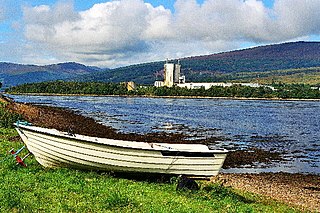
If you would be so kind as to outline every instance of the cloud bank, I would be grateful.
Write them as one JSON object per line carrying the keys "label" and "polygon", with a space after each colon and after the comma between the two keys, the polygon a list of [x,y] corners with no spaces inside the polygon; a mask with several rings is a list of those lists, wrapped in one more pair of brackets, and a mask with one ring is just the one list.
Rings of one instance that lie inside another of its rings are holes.
{"label": "cloud bank", "polygon": [[172,58],[211,53],[237,48],[244,42],[249,42],[258,44],[263,43],[279,42],[296,39],[307,36],[320,34],[320,17],[317,12],[320,7],[320,0],[275,0],[273,8],[268,8],[259,0],[205,0],[201,5],[195,0],[176,0],[174,7],[174,12],[161,6],[155,7],[141,0],[121,0],[97,4],[85,11],[76,12],[72,2],[64,3],[60,2],[53,6],[44,5],[33,7],[24,7],[23,12],[24,26],[24,34],[27,40],[38,47],[43,47],[54,56],[56,60],[75,61],[95,65],[113,67],[128,64],[157,60],[162,60],[167,57]]}

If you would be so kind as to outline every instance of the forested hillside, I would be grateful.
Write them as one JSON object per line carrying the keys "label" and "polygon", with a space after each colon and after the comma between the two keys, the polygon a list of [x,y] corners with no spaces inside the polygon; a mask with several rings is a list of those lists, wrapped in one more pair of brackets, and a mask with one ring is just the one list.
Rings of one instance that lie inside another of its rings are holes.
{"label": "forested hillside", "polygon": [[153,84],[156,79],[162,79],[163,72],[164,62],[152,62],[154,63],[149,63],[133,65],[104,71],[97,73],[82,76],[68,80],[82,81],[89,82],[124,82],[133,81],[140,84]]}
{"label": "forested hillside", "polygon": [[72,62],[56,64],[42,66],[32,65],[27,65],[10,63],[6,63],[2,62],[0,65],[0,82],[2,82],[5,87],[27,83],[47,81],[54,80],[72,78],[86,74],[99,72],[101,69],[94,67],[90,67],[80,64]]}
{"label": "forested hillside", "polygon": [[[198,56],[179,59],[182,66],[182,71],[188,81],[198,82],[203,81],[261,81],[269,83],[273,80],[286,81],[287,76],[295,83],[311,83],[307,80],[317,79],[313,84],[319,83],[320,77],[319,73],[320,67],[320,42],[293,42],[289,43],[262,46],[253,48],[222,53],[203,56]],[[162,78],[164,60],[159,62],[141,64],[118,68],[94,74],[83,76],[77,80],[90,81],[116,82],[127,81],[134,81],[140,84],[153,84],[154,81]],[[298,82],[304,80],[304,78],[308,79],[303,82]]]}

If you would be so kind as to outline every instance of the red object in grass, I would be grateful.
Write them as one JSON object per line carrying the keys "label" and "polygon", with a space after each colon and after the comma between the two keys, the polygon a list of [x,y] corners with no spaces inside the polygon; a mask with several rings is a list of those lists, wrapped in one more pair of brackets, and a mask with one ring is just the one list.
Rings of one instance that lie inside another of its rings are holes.
{"label": "red object in grass", "polygon": [[21,165],[22,166],[27,167],[25,163],[23,161],[17,154],[13,149],[11,150],[10,151],[10,152],[15,158],[17,162],[17,164]]}

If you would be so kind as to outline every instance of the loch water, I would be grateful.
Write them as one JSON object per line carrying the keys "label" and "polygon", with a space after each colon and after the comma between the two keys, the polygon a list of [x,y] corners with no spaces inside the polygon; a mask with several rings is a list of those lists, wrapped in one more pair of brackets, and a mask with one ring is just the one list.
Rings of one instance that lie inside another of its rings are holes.
{"label": "loch water", "polygon": [[267,165],[259,164],[224,170],[224,172],[276,172],[307,173],[320,174],[320,101],[246,100],[212,99],[201,98],[197,99],[155,98],[127,97],[66,96],[39,96],[9,95],[16,101],[69,108],[85,116],[91,117],[103,124],[114,127],[120,132],[135,133],[164,132],[188,134],[190,140],[217,137],[219,141],[213,146],[234,150],[256,148],[283,153],[284,161],[274,162]]}

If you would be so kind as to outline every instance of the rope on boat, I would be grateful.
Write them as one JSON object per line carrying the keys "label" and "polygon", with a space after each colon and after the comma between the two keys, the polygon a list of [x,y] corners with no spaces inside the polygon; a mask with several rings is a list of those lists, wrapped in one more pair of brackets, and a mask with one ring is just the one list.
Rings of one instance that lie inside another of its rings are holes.
{"label": "rope on boat", "polygon": [[176,151],[180,151],[177,149],[172,147],[161,145],[156,143],[152,143],[150,144],[149,142],[149,145],[153,148],[154,145],[157,146],[168,149],[169,150],[175,149]]}
{"label": "rope on boat", "polygon": [[19,120],[15,123],[18,128],[20,124],[26,126],[32,126],[32,123],[30,123],[27,121],[21,120]]}
{"label": "rope on boat", "polygon": [[169,150],[173,150],[177,151],[176,155],[174,156],[173,157],[171,163],[169,164],[167,169],[165,170],[168,171],[169,171],[175,162],[179,159],[178,157],[180,150],[176,148],[171,147],[158,144],[154,144],[152,145],[156,145],[160,147],[165,148]]}
{"label": "rope on boat", "polygon": [[180,151],[179,149],[167,146],[162,145],[155,143],[148,143],[153,149],[154,147],[152,146],[158,146],[169,150],[173,150],[177,151],[176,155],[174,156],[173,157],[171,163],[169,164],[167,169],[165,170],[167,171],[171,170],[170,169],[173,165],[179,158],[178,159],[178,155]]}

